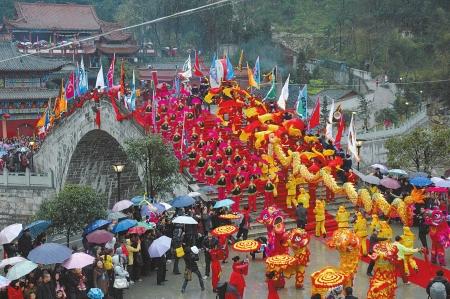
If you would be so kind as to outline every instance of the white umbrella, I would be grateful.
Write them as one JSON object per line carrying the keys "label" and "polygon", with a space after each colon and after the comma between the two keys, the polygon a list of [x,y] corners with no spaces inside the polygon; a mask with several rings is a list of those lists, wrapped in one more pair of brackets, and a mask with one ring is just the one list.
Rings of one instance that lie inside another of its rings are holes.
{"label": "white umbrella", "polygon": [[11,282],[11,281],[6,278],[2,276],[0,276],[0,288],[4,288],[8,286]]}
{"label": "white umbrella", "polygon": [[198,192],[194,191],[195,192],[190,192],[188,195],[188,196],[193,197],[201,196],[202,194]]}
{"label": "white umbrella", "polygon": [[115,212],[121,211],[126,209],[132,206],[133,204],[133,202],[129,200],[122,200],[118,202],[113,206],[112,211]]}
{"label": "white umbrella", "polygon": [[439,177],[433,177],[432,176],[431,181],[435,184],[439,182],[445,180]]}
{"label": "white umbrella", "polygon": [[0,262],[0,269],[4,268],[5,266],[10,265],[12,266],[22,261],[25,261],[26,259],[20,256],[18,256],[14,257],[5,259]]}
{"label": "white umbrella", "polygon": [[171,205],[165,202],[160,202],[160,204],[164,206],[166,209],[167,210],[171,209],[173,207]]}
{"label": "white umbrella", "polygon": [[185,224],[198,224],[198,222],[193,218],[189,216],[179,216],[175,218],[174,218],[172,222],[172,223]]}
{"label": "white umbrella", "polygon": [[370,166],[371,168],[376,169],[376,168],[380,169],[381,174],[382,173],[386,173],[388,172],[388,168],[385,166],[381,164],[374,164]]}
{"label": "white umbrella", "polygon": [[434,185],[437,187],[439,187],[450,188],[450,180],[443,180],[438,182]]}
{"label": "white umbrella", "polygon": [[0,233],[0,245],[5,244],[11,243],[12,241],[18,237],[22,230],[23,229],[22,224],[13,224],[4,228]]}
{"label": "white umbrella", "polygon": [[161,237],[153,241],[148,250],[150,257],[154,258],[155,257],[160,257],[168,251],[171,247],[171,241],[172,239],[166,236],[161,236]]}
{"label": "white umbrella", "polygon": [[368,175],[361,179],[365,182],[373,185],[379,185],[381,180],[377,177],[372,175]]}
{"label": "white umbrella", "polygon": [[401,169],[391,169],[388,171],[389,175],[398,176],[406,176],[408,175],[407,172]]}

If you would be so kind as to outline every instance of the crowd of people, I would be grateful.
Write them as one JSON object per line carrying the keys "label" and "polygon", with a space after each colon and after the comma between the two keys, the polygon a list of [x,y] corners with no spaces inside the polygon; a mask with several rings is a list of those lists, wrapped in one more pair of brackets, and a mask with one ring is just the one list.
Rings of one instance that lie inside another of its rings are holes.
{"label": "crowd of people", "polygon": [[40,145],[40,140],[36,138],[28,136],[18,136],[20,137],[4,138],[0,138],[0,171],[6,169],[10,172],[25,172],[27,168],[31,168],[32,155],[39,149]]}

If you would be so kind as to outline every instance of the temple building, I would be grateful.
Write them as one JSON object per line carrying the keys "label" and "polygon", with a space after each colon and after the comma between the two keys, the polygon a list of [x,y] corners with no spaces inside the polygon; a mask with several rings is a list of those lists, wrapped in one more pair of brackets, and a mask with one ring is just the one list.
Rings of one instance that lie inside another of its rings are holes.
{"label": "temple building", "polygon": [[[102,21],[98,18],[94,6],[90,5],[43,3],[27,3],[15,2],[16,15],[15,19],[5,19],[2,31],[3,36],[8,36],[17,43],[19,50],[24,53],[38,53],[45,56],[62,57],[75,61],[79,61],[82,54],[87,68],[98,68],[100,59],[105,56],[110,58],[114,55],[135,60],[138,54],[151,55],[155,54],[147,48],[141,49],[131,34],[123,31],[117,31],[111,34],[101,35],[119,28],[121,24]],[[71,41],[70,45],[58,48],[53,48]]]}
{"label": "temple building", "polygon": [[[37,119],[48,103],[50,99],[54,100],[58,96],[59,92],[58,84],[55,84],[50,77],[56,73],[63,72],[65,68],[74,68],[68,62],[60,59],[51,59],[32,55],[26,56],[19,52],[15,44],[11,42],[0,42],[0,114],[2,119],[0,132],[2,137],[10,137],[20,135],[32,136]],[[53,85],[54,89],[47,88]]]}

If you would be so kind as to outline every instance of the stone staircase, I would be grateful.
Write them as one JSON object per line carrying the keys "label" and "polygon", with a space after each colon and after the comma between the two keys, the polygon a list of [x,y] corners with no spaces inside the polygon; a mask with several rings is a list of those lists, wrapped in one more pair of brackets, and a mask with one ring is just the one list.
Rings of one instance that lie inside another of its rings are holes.
{"label": "stone staircase", "polygon": [[[354,207],[348,199],[343,196],[338,195],[333,202],[328,202],[326,206],[326,212],[327,210],[325,225],[328,233],[337,229],[337,224],[334,218],[338,209],[341,205],[345,206],[347,210],[352,213],[354,211]],[[275,205],[282,210],[285,217],[286,230],[288,230],[296,227],[295,209],[288,210],[286,204],[286,190],[279,187],[277,199],[275,201]],[[264,196],[259,196],[256,201],[257,211],[250,214],[252,219],[251,228],[248,235],[249,240],[262,236],[266,236],[267,231],[264,225],[255,221],[264,205]],[[306,227],[307,231],[313,234],[315,230],[315,224],[313,211],[313,207],[311,205],[308,211],[308,223]],[[204,186],[206,186],[206,184],[199,182],[191,181],[189,188],[190,190],[195,191]],[[324,186],[318,186],[316,192],[317,198],[325,198],[326,191]],[[211,193],[202,197],[203,200],[208,201],[214,201],[218,199],[218,193]],[[241,199],[240,206],[241,210],[248,202],[247,193],[244,192]],[[307,190],[309,185],[305,184],[301,186]]]}

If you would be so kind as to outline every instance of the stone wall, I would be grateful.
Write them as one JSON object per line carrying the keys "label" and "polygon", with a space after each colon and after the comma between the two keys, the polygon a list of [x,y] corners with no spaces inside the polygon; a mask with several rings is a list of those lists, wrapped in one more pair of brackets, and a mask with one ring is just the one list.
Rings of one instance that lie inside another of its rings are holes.
{"label": "stone wall", "polygon": [[34,214],[39,208],[40,205],[43,200],[52,198],[56,195],[55,189],[51,188],[27,187],[0,187],[0,229],[10,224],[17,223],[27,223]]}

